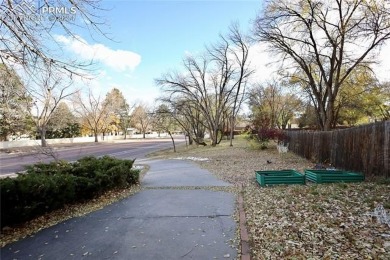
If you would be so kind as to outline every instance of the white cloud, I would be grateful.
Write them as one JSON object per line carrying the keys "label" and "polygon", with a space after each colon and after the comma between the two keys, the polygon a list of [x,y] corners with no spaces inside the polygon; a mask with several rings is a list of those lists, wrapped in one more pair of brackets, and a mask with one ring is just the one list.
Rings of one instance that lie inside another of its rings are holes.
{"label": "white cloud", "polygon": [[[137,103],[143,102],[148,105],[152,106],[155,104],[155,100],[159,97],[159,92],[154,88],[141,88],[127,82],[126,83],[118,82],[114,82],[112,83],[106,84],[104,95],[109,92],[114,88],[116,88],[120,90],[127,101],[130,105]],[[101,91],[98,93],[104,93],[100,90],[97,91]]]}
{"label": "white cloud", "polygon": [[266,45],[259,43],[251,46],[249,52],[249,59],[251,67],[255,70],[254,77],[255,82],[265,82],[277,77],[278,76],[277,72],[279,68],[280,64],[276,62],[275,58],[272,58],[266,50]]}
{"label": "white cloud", "polygon": [[129,70],[133,70],[140,64],[141,60],[141,56],[138,54],[130,51],[122,50],[114,50],[102,44],[90,44],[80,36],[72,37],[68,37],[61,35],[56,35],[56,40],[61,43],[71,51],[83,59],[92,60],[103,64],[116,70],[121,72]]}

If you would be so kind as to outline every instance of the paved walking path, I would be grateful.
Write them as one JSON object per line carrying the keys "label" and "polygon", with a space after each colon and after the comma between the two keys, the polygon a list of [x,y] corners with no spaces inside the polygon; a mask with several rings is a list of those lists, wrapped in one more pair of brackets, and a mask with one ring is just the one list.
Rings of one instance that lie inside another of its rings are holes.
{"label": "paved walking path", "polygon": [[[228,186],[229,184],[219,180],[207,171],[199,168],[196,164],[188,161],[174,160],[154,160],[145,162],[151,167],[142,182],[143,190],[136,194],[102,209],[82,217],[74,218],[42,231],[32,236],[7,246],[1,249],[1,259],[133,259],[152,260],[169,259],[235,259],[237,255],[236,249],[232,247],[231,239],[235,237],[236,224],[233,218],[235,203],[235,196],[231,192],[213,191],[207,188],[211,186]],[[194,190],[193,186],[202,186]]]}

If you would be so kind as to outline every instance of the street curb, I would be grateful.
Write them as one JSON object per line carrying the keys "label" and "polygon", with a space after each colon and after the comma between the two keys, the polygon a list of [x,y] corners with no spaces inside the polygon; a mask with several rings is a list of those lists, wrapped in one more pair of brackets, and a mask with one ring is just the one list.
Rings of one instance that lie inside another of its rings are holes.
{"label": "street curb", "polygon": [[238,196],[238,201],[239,221],[240,234],[241,244],[241,260],[251,260],[250,255],[249,238],[247,229],[246,224],[246,217],[244,209],[244,203],[242,193],[243,193],[242,189],[242,185],[240,185],[240,192]]}

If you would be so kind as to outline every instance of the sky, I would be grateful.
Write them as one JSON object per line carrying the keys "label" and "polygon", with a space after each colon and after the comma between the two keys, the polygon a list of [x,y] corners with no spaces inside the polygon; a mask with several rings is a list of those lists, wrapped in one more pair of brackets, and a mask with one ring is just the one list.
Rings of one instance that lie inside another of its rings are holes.
{"label": "sky", "polygon": [[[252,28],[252,22],[261,9],[262,1],[258,0],[144,0],[103,0],[101,6],[103,10],[99,12],[99,16],[107,21],[100,29],[108,36],[74,28],[78,39],[72,39],[60,34],[56,35],[56,39],[63,47],[65,53],[71,57],[95,61],[97,69],[94,73],[94,79],[87,83],[95,94],[99,94],[103,96],[114,87],[121,91],[130,104],[143,101],[152,106],[160,94],[160,90],[155,84],[155,79],[170,71],[180,69],[182,59],[187,55],[197,55],[203,53],[206,45],[216,42],[219,34],[227,33],[229,25],[238,21],[244,32],[249,32]],[[258,69],[254,80],[261,81],[272,78],[273,70],[269,63],[270,57],[262,51],[262,47],[258,46],[252,49],[251,56],[252,65]],[[383,62],[374,68],[381,79],[390,80],[390,46],[384,48],[379,58]]]}
{"label": "sky", "polygon": [[107,38],[95,33],[91,34],[85,30],[76,30],[77,40],[59,34],[55,37],[69,55],[87,60],[93,59],[97,66],[96,77],[89,84],[95,93],[105,94],[114,87],[119,88],[130,103],[143,101],[151,105],[161,92],[153,81],[171,70],[180,69],[182,58],[189,54],[196,55],[205,51],[205,45],[216,42],[220,33],[225,34],[231,22],[238,22],[244,31],[250,30],[251,24],[261,7],[261,0],[248,0],[224,1],[220,0],[206,1],[202,0],[194,1],[183,0],[179,1],[157,0],[103,1],[100,16],[108,21],[101,27],[102,31],[107,34]]}

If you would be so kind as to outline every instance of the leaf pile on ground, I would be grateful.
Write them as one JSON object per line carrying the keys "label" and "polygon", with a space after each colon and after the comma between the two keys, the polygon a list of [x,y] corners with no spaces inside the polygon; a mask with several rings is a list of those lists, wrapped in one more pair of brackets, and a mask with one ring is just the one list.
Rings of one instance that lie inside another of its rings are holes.
{"label": "leaf pile on ground", "polygon": [[305,169],[312,168],[316,164],[291,153],[279,154],[275,146],[265,150],[254,150],[245,140],[239,139],[233,142],[234,146],[230,148],[227,141],[216,147],[180,148],[179,156],[208,158],[208,161],[196,161],[199,165],[209,170],[222,179],[238,186],[242,184],[244,201],[251,246],[251,255],[255,259],[390,259],[390,227],[380,223],[370,215],[378,205],[384,205],[385,210],[390,211],[390,181],[378,182],[319,184],[261,187],[255,182],[255,170],[269,170],[294,169],[301,172]]}

